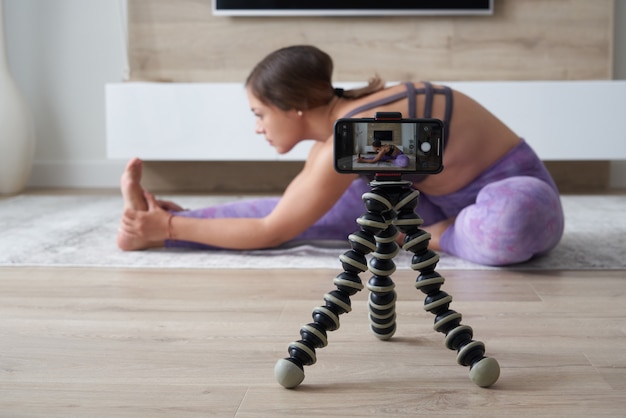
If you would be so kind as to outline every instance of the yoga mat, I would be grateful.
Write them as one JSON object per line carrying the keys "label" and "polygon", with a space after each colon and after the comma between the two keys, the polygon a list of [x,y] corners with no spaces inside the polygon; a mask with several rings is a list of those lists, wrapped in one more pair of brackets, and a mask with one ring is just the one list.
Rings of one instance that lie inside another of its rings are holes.
{"label": "yoga mat", "polygon": [[[201,268],[266,269],[272,268],[309,269],[327,268],[341,270],[338,256],[348,249],[348,242],[304,242],[275,249],[248,251],[174,249],[158,249],[130,252],[124,252],[118,249],[115,242],[123,201],[119,195],[78,194],[69,195],[25,194],[0,200],[0,266],[85,267],[162,268]],[[565,235],[558,247],[546,256],[506,268],[511,269],[567,270],[604,269],[626,269],[626,219],[626,195],[567,195],[562,197],[566,218]],[[173,195],[158,197],[172,200],[184,207],[195,208],[243,198],[242,196],[197,196]],[[474,264],[440,252],[441,259],[436,269],[490,269],[494,268]],[[411,253],[401,251],[394,260],[398,269],[410,269]]]}

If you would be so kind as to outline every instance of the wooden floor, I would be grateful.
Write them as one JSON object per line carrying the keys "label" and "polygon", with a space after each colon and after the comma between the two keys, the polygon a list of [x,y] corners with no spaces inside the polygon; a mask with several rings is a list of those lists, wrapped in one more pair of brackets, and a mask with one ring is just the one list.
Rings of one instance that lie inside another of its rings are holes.
{"label": "wooden floor", "polygon": [[463,314],[463,323],[474,327],[474,339],[485,342],[488,355],[498,359],[502,371],[500,379],[491,389],[478,388],[469,380],[467,368],[456,365],[456,353],[445,348],[443,335],[432,330],[433,316],[422,309],[423,295],[414,288],[415,272],[401,269],[393,276],[398,294],[398,331],[391,341],[379,341],[369,331],[365,290],[352,298],[353,311],[341,316],[341,328],[329,334],[329,346],[317,350],[318,362],[305,368],[306,379],[295,391],[278,386],[272,373],[276,360],[287,355],[287,344],[298,339],[300,326],[311,321],[311,310],[322,303],[323,294],[334,289],[332,280],[339,271],[273,270],[146,270],[59,268],[0,268],[0,417],[96,417],[176,417],[195,416],[254,417],[477,416],[533,416],[572,417],[626,416],[626,271],[529,272],[503,271],[440,271],[447,279],[442,289],[454,296],[452,308]]}

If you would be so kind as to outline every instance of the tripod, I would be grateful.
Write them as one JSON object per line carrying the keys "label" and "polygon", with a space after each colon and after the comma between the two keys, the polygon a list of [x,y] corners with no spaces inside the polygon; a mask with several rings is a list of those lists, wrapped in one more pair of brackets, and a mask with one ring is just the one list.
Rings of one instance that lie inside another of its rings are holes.
{"label": "tripod", "polygon": [[[366,285],[370,292],[368,304],[371,329],[375,336],[383,340],[390,339],[396,331],[395,310],[396,294],[391,276],[396,270],[393,258],[400,252],[396,240],[399,230],[406,234],[402,249],[412,252],[411,268],[420,273],[414,286],[425,294],[424,309],[434,315],[434,330],[445,334],[445,347],[457,351],[457,362],[461,365],[470,367],[470,379],[479,386],[488,387],[496,382],[500,374],[499,363],[494,359],[486,356],[483,342],[472,340],[473,332],[471,327],[461,324],[462,314],[449,309],[453,297],[440,289],[445,279],[434,270],[440,256],[427,248],[431,235],[418,227],[424,222],[415,212],[419,198],[419,192],[413,189],[410,181],[402,181],[400,174],[378,174],[370,184],[372,190],[362,195],[367,212],[356,220],[361,229],[347,237],[352,248],[339,257],[344,271],[333,280],[337,289],[324,295],[325,306],[315,307],[312,314],[313,322],[303,326],[300,330],[301,339],[290,344],[288,350],[290,357],[278,360],[274,370],[277,381],[286,388],[296,388],[304,379],[304,366],[316,363],[315,349],[327,346],[327,332],[339,328],[339,315],[351,311],[350,297],[364,288],[359,274],[368,269],[373,275]],[[365,255],[370,253],[372,257],[368,263]]]}

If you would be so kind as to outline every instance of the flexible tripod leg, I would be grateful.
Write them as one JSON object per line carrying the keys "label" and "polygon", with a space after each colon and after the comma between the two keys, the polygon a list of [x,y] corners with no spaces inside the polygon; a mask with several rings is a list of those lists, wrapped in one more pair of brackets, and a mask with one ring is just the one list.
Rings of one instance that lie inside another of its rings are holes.
{"label": "flexible tripod leg", "polygon": [[[304,380],[304,366],[316,363],[316,349],[327,346],[327,332],[339,329],[339,315],[351,311],[350,297],[364,288],[359,274],[368,269],[366,254],[376,250],[380,252],[370,265],[381,276],[374,276],[369,284],[371,291],[370,303],[372,330],[382,338],[390,338],[395,330],[395,292],[393,292],[393,283],[386,279],[395,269],[395,265],[385,250],[391,246],[394,250],[393,255],[399,251],[395,242],[397,231],[391,224],[392,218],[383,216],[394,208],[390,201],[381,194],[373,193],[366,193],[362,196],[368,211],[356,220],[361,229],[348,237],[352,249],[339,256],[344,271],[333,280],[337,290],[324,295],[325,305],[314,309],[312,314],[314,322],[303,326],[300,331],[301,339],[290,344],[288,350],[290,357],[278,360],[274,369],[275,377],[280,384],[287,388],[294,388]],[[390,293],[394,297],[392,301],[387,299]]]}
{"label": "flexible tripod leg", "polygon": [[275,377],[280,384],[287,388],[293,388],[299,385],[304,379],[304,365],[313,365],[316,361],[315,349],[327,346],[327,331],[333,331],[340,327],[339,314],[350,312],[351,308],[350,296],[354,295],[364,287],[358,275],[367,269],[367,263],[365,255],[375,247],[373,235],[363,230],[349,236],[352,249],[343,254],[340,258],[344,271],[333,280],[337,289],[328,293],[324,297],[325,305],[313,309],[312,317],[314,322],[307,324],[300,329],[301,339],[290,344],[288,350],[290,357],[278,360],[274,369]]}
{"label": "flexible tripod leg", "polygon": [[[363,195],[363,200],[369,213],[381,216],[385,221],[385,229],[372,230],[375,234],[376,247],[368,264],[368,269],[373,275],[366,284],[370,292],[368,302],[371,330],[378,339],[385,340],[390,339],[396,332],[396,316],[395,312],[396,298],[395,285],[390,276],[396,271],[396,266],[392,259],[399,253],[399,248],[396,242],[398,231],[392,224],[395,214],[393,210],[393,203],[389,200],[389,196],[374,187],[372,191]],[[362,224],[363,219],[356,221]],[[383,225],[376,225],[377,228]]]}
{"label": "flexible tripod leg", "polygon": [[445,280],[435,269],[439,256],[434,252],[428,249],[430,234],[417,227],[422,224],[422,220],[415,212],[418,200],[419,192],[411,190],[404,195],[396,206],[398,213],[396,224],[400,230],[406,233],[404,249],[413,253],[411,268],[421,273],[416,280],[415,287],[425,293],[424,309],[434,315],[434,330],[446,334],[445,343],[446,347],[457,352],[457,362],[461,365],[470,367],[470,379],[479,386],[488,387],[496,382],[500,374],[500,368],[498,363],[494,358],[485,357],[485,347],[482,342],[472,340],[473,332],[471,327],[461,324],[462,314],[449,309],[453,297],[440,289]]}

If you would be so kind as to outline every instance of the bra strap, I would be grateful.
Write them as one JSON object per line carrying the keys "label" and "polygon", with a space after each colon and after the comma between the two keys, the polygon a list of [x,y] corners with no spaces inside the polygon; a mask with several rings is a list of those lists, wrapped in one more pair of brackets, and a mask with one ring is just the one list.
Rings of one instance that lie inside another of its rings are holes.
{"label": "bra strap", "polygon": [[431,83],[429,82],[424,82],[425,90],[424,118],[431,118],[432,116],[433,100],[433,87]]}
{"label": "bra strap", "polygon": [[407,90],[408,108],[409,118],[417,118],[416,92],[414,84],[410,82],[405,82],[404,84]]}

